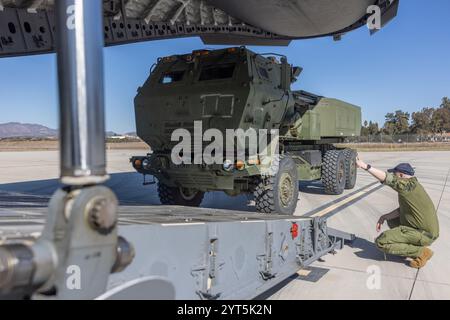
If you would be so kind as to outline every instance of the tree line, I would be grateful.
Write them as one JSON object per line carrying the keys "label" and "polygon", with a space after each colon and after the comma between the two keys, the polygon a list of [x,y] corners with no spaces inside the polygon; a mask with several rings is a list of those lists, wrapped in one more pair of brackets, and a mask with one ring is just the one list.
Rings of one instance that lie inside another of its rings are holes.
{"label": "tree line", "polygon": [[411,114],[400,110],[386,114],[384,126],[380,127],[379,123],[371,121],[365,121],[362,130],[362,136],[377,135],[383,134],[390,135],[408,134],[427,135],[432,134],[436,135],[439,134],[450,133],[450,100],[448,97],[444,97],[440,106],[438,107],[428,107],[424,108],[420,111]]}

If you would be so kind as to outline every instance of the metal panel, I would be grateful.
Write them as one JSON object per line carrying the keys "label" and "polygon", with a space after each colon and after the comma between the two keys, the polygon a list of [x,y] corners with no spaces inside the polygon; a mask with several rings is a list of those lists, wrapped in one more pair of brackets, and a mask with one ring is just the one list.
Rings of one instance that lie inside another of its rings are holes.
{"label": "metal panel", "polygon": [[[325,221],[294,218],[247,220],[230,216],[222,222],[169,223],[158,225],[133,225],[121,227],[119,232],[134,244],[136,251],[136,259],[125,271],[110,278],[109,291],[101,298],[106,299],[118,296],[122,299],[153,299],[160,287],[142,286],[138,296],[135,290],[129,289],[138,278],[165,283],[164,288],[175,287],[175,299],[250,299],[258,296],[326,254],[340,247],[342,242],[332,236],[328,236]],[[298,235],[291,233],[295,224],[299,229]],[[334,236],[351,238],[343,232]]]}
{"label": "metal panel", "polygon": [[139,20],[135,19],[127,19],[125,25],[127,37],[128,40],[133,40],[133,41],[142,39],[142,33],[141,24]]}
{"label": "metal panel", "polygon": [[103,19],[104,35],[105,43],[111,43],[113,40],[113,34],[111,29],[110,20],[111,19],[105,18]]}
{"label": "metal panel", "polygon": [[39,11],[35,13],[30,13],[26,11],[22,10],[18,10],[17,12],[20,23],[21,28],[24,41],[26,45],[27,51],[31,53],[35,52],[51,50],[54,42],[50,25],[45,11]]}
{"label": "metal panel", "polygon": [[17,14],[17,10],[8,8],[5,8],[2,12],[0,9],[0,51],[2,55],[13,54],[28,51],[23,40],[22,35],[21,26]]}
{"label": "metal panel", "polygon": [[112,42],[126,41],[127,39],[127,34],[125,28],[125,24],[123,20],[122,19],[118,20],[113,18],[109,18],[111,28],[112,36]]}

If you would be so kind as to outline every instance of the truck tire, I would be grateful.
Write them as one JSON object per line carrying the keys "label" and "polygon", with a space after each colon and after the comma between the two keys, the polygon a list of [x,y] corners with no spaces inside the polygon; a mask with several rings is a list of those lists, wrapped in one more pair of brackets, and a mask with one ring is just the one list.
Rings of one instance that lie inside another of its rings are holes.
{"label": "truck tire", "polygon": [[199,207],[204,199],[204,192],[194,190],[178,188],[179,187],[170,187],[160,182],[158,184],[158,194],[162,205],[176,205],[194,207]]}
{"label": "truck tire", "polygon": [[269,214],[278,213],[276,214],[290,215],[294,215],[297,204],[299,192],[299,187],[297,167],[294,161],[291,157],[281,157],[279,164],[279,168],[273,175],[259,178],[254,193],[254,197],[256,204],[256,208],[258,212]]}
{"label": "truck tire", "polygon": [[355,150],[349,149],[345,149],[344,152],[346,160],[346,183],[345,188],[348,189],[354,189],[355,185],[356,185],[357,175],[357,170],[356,159],[357,155]]}
{"label": "truck tire", "polygon": [[323,159],[322,174],[322,180],[326,193],[332,195],[339,195],[343,193],[345,189],[346,183],[346,157],[344,152],[340,150],[331,150],[326,152]]}

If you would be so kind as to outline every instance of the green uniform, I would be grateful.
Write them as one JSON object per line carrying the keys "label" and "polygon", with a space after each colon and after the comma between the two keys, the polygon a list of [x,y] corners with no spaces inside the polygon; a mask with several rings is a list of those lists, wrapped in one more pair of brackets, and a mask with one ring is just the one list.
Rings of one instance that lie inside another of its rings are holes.
{"label": "green uniform", "polygon": [[389,227],[392,229],[383,233],[376,240],[377,247],[384,252],[390,254],[414,258],[420,256],[424,248],[431,245],[439,236],[439,225],[435,206],[423,187],[415,177],[410,179],[401,179],[391,173],[387,173],[387,180],[383,183],[398,192],[400,208],[400,218],[388,221]]}

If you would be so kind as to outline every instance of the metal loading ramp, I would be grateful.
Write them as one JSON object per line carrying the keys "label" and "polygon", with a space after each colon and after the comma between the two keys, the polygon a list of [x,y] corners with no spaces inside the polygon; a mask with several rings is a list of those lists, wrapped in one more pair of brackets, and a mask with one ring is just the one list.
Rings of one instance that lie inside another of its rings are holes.
{"label": "metal loading ramp", "polygon": [[[165,207],[122,207],[119,217],[119,234],[132,243],[135,250],[135,259],[123,272],[110,276],[106,292],[97,299],[179,299],[183,300],[236,299],[254,299],[324,256],[342,248],[345,241],[352,241],[354,236],[328,228],[325,219],[277,216],[269,216],[253,213],[222,210],[164,206]],[[14,230],[3,228],[4,245],[27,242],[34,242],[40,235],[42,228],[31,215],[22,222],[20,235]],[[76,295],[69,291],[65,298],[76,299],[84,299],[86,292],[82,290]],[[81,284],[81,288],[88,288],[91,279],[85,277]]]}
{"label": "metal loading ramp", "polygon": [[[135,245],[136,255],[135,261],[123,272],[110,278],[109,291],[102,297],[107,298],[155,299],[160,298],[161,287],[172,294],[163,298],[172,299],[224,299],[228,300],[253,299],[324,256],[342,247],[345,240],[353,237],[327,228],[325,221],[319,219],[285,218],[278,217],[270,219],[257,215],[244,215],[225,213],[221,214],[196,215],[191,222],[180,223],[180,216],[162,217],[158,214],[143,219],[141,223],[120,227],[120,233]],[[130,282],[138,273],[140,279],[129,287]],[[153,221],[160,219],[168,222],[158,224]],[[174,212],[183,211],[183,208],[173,208]],[[154,286],[155,281],[160,285]]]}

